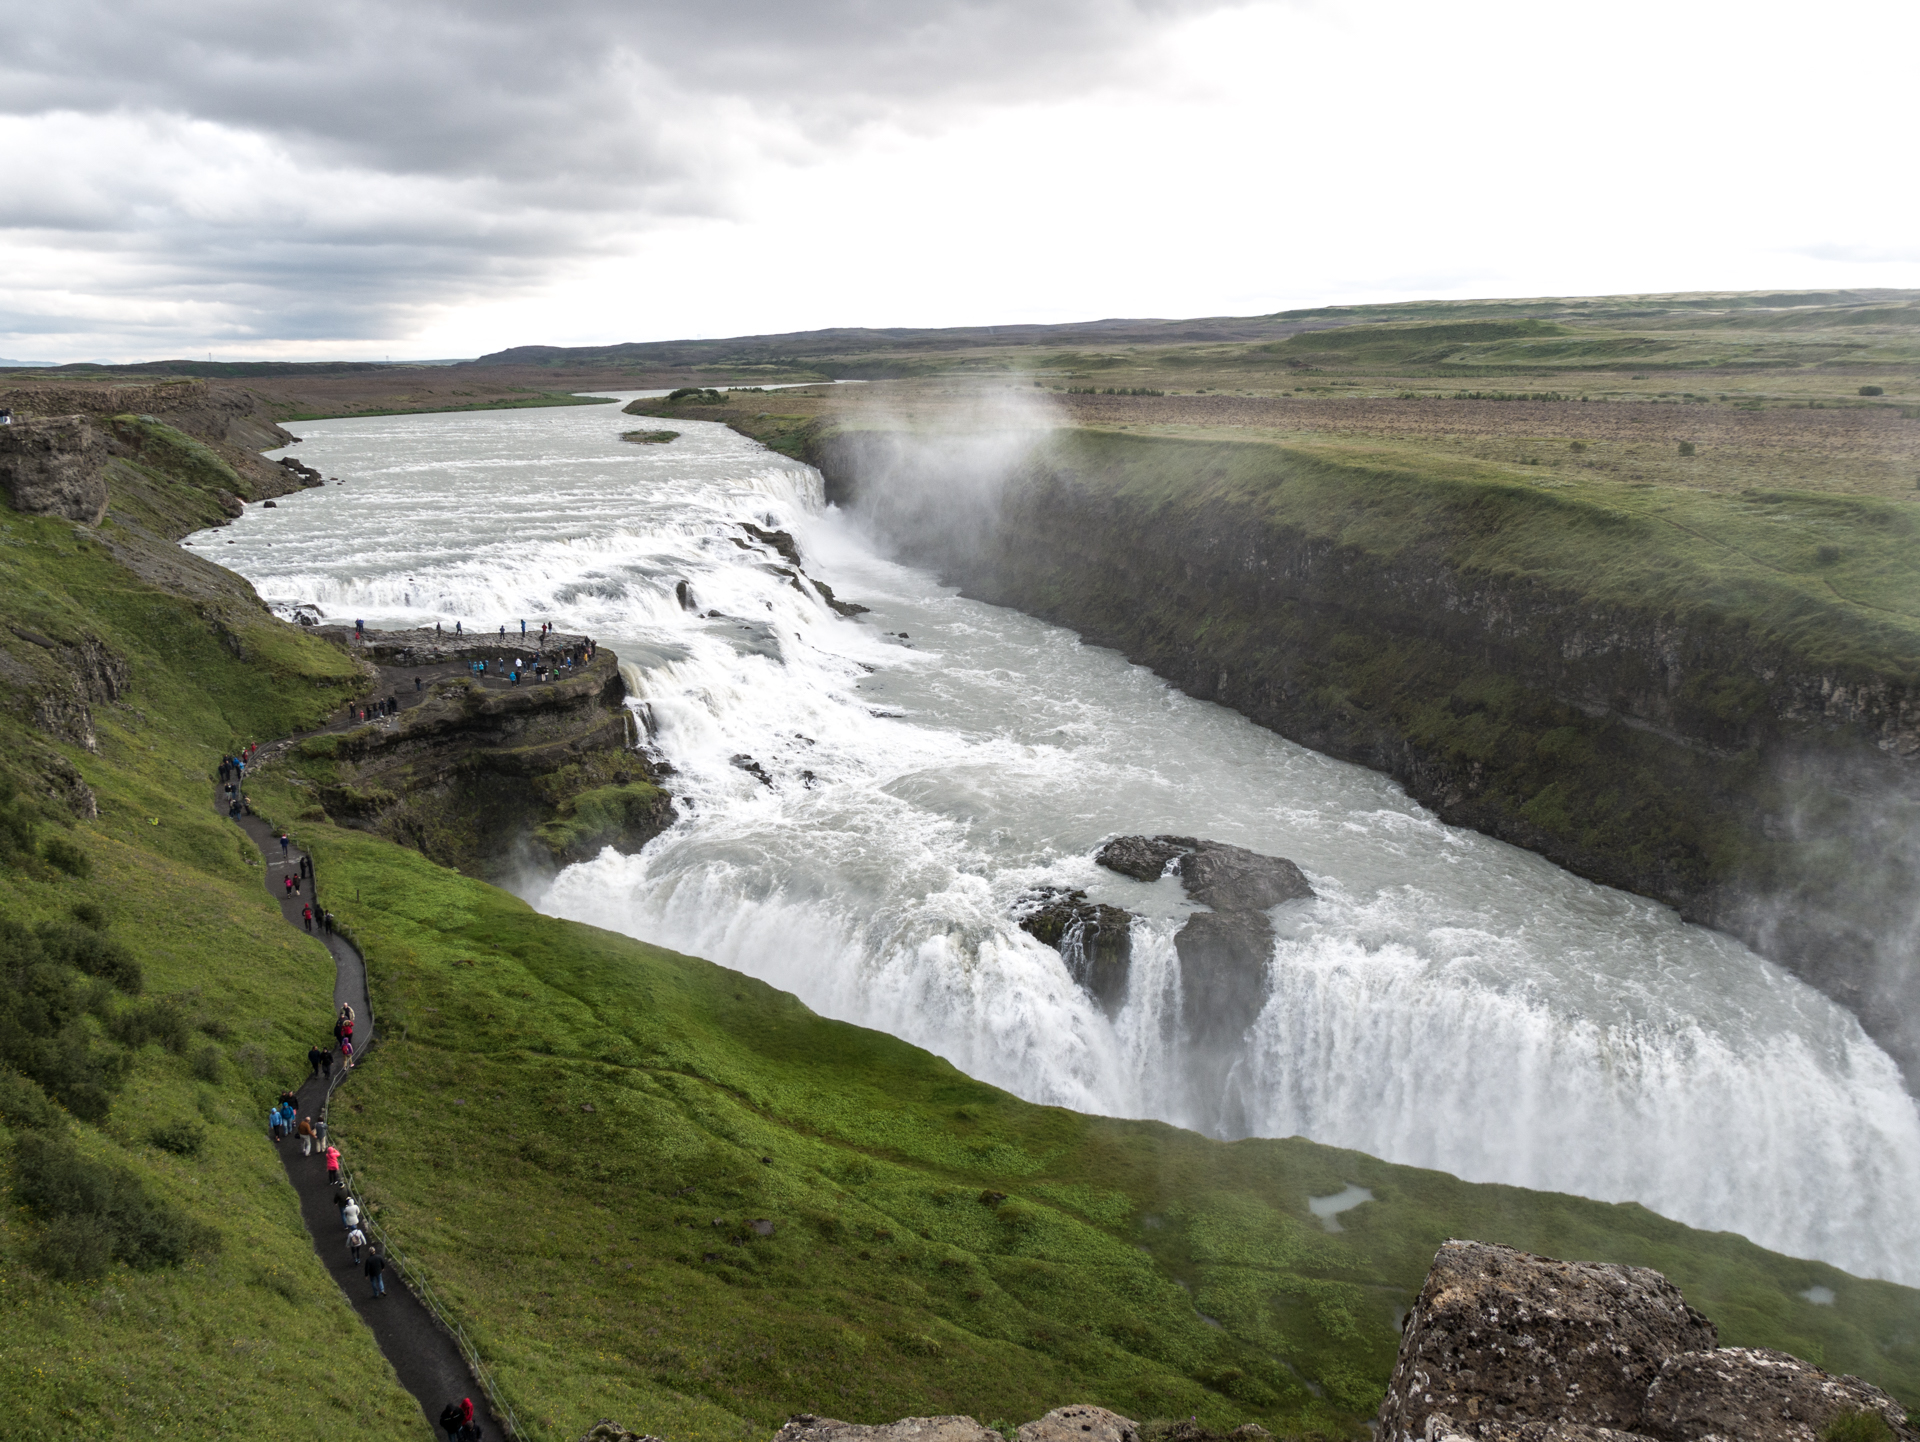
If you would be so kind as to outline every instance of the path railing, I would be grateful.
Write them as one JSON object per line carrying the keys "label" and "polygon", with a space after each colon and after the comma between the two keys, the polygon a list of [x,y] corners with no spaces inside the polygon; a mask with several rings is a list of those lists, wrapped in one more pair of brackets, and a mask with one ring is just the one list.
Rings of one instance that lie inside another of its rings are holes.
{"label": "path railing", "polygon": [[[494,1414],[510,1438],[528,1438],[502,1393],[496,1379],[448,1305],[437,1295],[422,1270],[413,1263],[374,1218],[343,1157],[340,1181],[347,1195],[362,1198],[362,1230],[376,1243],[399,1279],[425,1305],[452,1338],[486,1396]],[[325,1117],[332,1098],[331,1088],[321,1114]],[[332,1136],[331,1122],[327,1132]]]}
{"label": "path railing", "polygon": [[[452,1338],[508,1438],[530,1438],[506,1401],[492,1369],[488,1366],[446,1302],[434,1291],[423,1270],[414,1264],[373,1217],[363,1198],[361,1229],[380,1247],[399,1283],[408,1287]],[[334,1092],[346,1081],[352,1070],[344,1064],[336,1074],[329,1073],[320,1113],[328,1138],[332,1137],[330,1110]],[[364,995],[366,1051],[352,1058],[355,1067],[375,1048],[374,1013],[369,979]],[[363,977],[367,974],[365,949],[344,928],[336,927],[333,934],[360,956]],[[343,1157],[339,1178],[347,1196],[362,1195]],[[311,873],[314,902],[318,904],[317,864]],[[269,855],[262,855],[269,873],[275,866]]]}

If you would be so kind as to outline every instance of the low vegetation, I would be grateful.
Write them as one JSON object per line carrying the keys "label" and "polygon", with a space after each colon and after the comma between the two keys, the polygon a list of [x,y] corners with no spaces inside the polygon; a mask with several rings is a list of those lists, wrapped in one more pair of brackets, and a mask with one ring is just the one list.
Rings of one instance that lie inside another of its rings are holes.
{"label": "low vegetation", "polygon": [[[1920,1293],[1686,1228],[1637,1207],[1475,1184],[1293,1139],[1219,1143],[1157,1124],[1095,1118],[1021,1102],[900,1041],[813,1015],[790,996],[713,965],[536,913],[515,898],[379,838],[326,824],[299,767],[268,768],[249,788],[316,855],[326,903],[366,947],[383,1038],[340,1097],[334,1125],[374,1212],[456,1308],[534,1436],[558,1441],[605,1415],[680,1442],[750,1442],[801,1409],[867,1421],[946,1410],[1019,1420],[1075,1399],[1221,1430],[1254,1420],[1280,1435],[1360,1436],[1395,1351],[1398,1321],[1440,1239],[1460,1235],[1665,1270],[1735,1343],[1777,1346],[1920,1400]],[[153,443],[116,465],[106,547],[63,523],[0,514],[0,602],[15,625],[62,644],[92,640],[128,664],[127,688],[91,709],[97,749],[44,730],[25,690],[0,715],[0,1150],[15,1205],[0,1216],[0,1415],[35,1439],[128,1435],[412,1438],[420,1417],[315,1259],[263,1125],[266,1109],[328,1023],[332,964],[317,942],[286,926],[261,884],[257,854],[209,808],[212,767],[224,750],[311,726],[361,684],[345,654],[273,619],[189,554],[139,548],[221,514],[190,449]],[[1626,465],[1632,412],[1740,426],[1730,404],[1408,401],[1458,419],[1515,416],[1471,445],[1511,445],[1552,465],[1439,451],[1417,432],[1252,436],[1263,444],[1180,452],[1181,405],[1227,413],[1247,401],[1336,419],[1347,399],[1117,394],[1176,387],[1122,354],[1108,373],[1115,395],[1075,395],[1089,453],[1129,456],[1126,484],[1185,496],[1207,486],[1305,514],[1361,550],[1435,528],[1489,567],[1536,567],[1621,596],[1664,587],[1677,606],[1735,605],[1786,642],[1873,658],[1910,643],[1916,612],[1902,597],[1912,511],[1885,498],[1766,489],[1648,487],[1574,460]],[[690,402],[803,454],[828,403],[787,393]],[[615,786],[578,797],[561,842],[576,842],[655,799]],[[1522,316],[1544,327],[1418,343],[1512,348],[1581,340],[1574,319]],[[1664,465],[1714,466],[1721,444],[1712,429],[1656,440]],[[1354,1184],[1375,1194],[1326,1232],[1305,1203]],[[1792,425],[1898,424],[1898,413],[1861,407],[1791,413]],[[1493,690],[1437,725],[1502,724]],[[6,634],[0,647],[29,671],[58,654]],[[1466,494],[1479,521],[1456,534],[1441,524]],[[1258,478],[1283,450],[1290,479],[1269,493]],[[1161,441],[1118,434],[1150,414]],[[1184,382],[1218,385],[1203,355]],[[62,766],[98,801],[89,816]]]}

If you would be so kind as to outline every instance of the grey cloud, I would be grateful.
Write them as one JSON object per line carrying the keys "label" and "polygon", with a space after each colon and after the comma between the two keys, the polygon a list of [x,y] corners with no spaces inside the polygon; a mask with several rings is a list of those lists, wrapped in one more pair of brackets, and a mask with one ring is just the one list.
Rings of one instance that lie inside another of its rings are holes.
{"label": "grey cloud", "polygon": [[[864,123],[935,124],[967,107],[1073,93],[1122,75],[1168,22],[1222,6],[1227,0],[744,0],[705,6],[662,0],[560,0],[536,6],[499,0],[340,0],[294,7],[247,0],[66,0],[55,6],[8,1],[9,44],[0,56],[0,117],[121,136],[170,126],[175,149],[195,143],[180,130],[199,123],[269,150],[245,182],[286,196],[284,205],[224,213],[140,146],[81,157],[83,171],[0,196],[0,230],[19,240],[67,236],[77,259],[115,259],[103,291],[218,308],[236,334],[294,338],[390,334],[411,308],[518,284],[669,216],[726,214],[731,187],[758,156],[826,154]],[[380,203],[397,179],[422,190]],[[48,318],[21,316],[23,333]]]}

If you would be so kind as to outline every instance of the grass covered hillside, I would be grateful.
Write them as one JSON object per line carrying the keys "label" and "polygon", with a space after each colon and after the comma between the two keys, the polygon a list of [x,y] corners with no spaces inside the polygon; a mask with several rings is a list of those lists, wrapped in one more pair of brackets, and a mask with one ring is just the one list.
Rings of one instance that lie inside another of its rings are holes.
{"label": "grass covered hillside", "polygon": [[[1257,1419],[1277,1434],[1361,1437],[1395,1354],[1398,1321],[1442,1238],[1467,1235],[1567,1256],[1655,1265],[1736,1342],[1780,1346],[1920,1403],[1920,1294],[1668,1222],[1640,1208],[1461,1182],[1299,1140],[1217,1143],[1161,1125],[1094,1118],[1020,1102],[891,1037],[817,1017],[789,996],[720,967],[536,913],[513,897],[376,836],[331,824],[297,771],[269,768],[248,790],[316,856],[323,896],[366,949],[382,1039],[334,1102],[335,1131],[377,1217],[458,1312],[531,1436],[562,1442],[605,1415],[678,1442],[761,1437],[801,1409],[866,1421],[949,1410],[1016,1422],[1071,1400],[1224,1426]],[[169,540],[219,514],[217,495],[163,459],[192,449],[150,434],[112,467],[115,506],[98,529],[0,512],[0,659],[10,679],[0,732],[8,798],[0,804],[0,1155],[12,1201],[0,1220],[0,1417],[31,1438],[421,1436],[421,1418],[317,1263],[262,1121],[328,1023],[332,966],[318,945],[280,922],[250,843],[209,809],[213,769],[224,750],[311,726],[360,687],[344,652],[269,617],[244,585]],[[1325,1231],[1306,1203],[1353,1184],[1375,1195]]]}
{"label": "grass covered hillside", "polygon": [[256,852],[211,811],[210,773],[224,750],[306,724],[349,693],[355,670],[346,656],[272,620],[236,579],[180,553],[149,525],[220,512],[200,486],[142,461],[114,463],[115,506],[98,530],[0,511],[0,667],[7,679],[0,729],[0,1138],[12,1203],[0,1216],[0,1412],[7,1435],[39,1439],[418,1436],[420,1414],[316,1260],[263,1121],[276,1093],[305,1070],[305,1049],[329,1027],[332,961],[317,944],[290,932],[264,892]]}
{"label": "grass covered hillside", "polygon": [[[520,1418],[561,1439],[608,1415],[667,1438],[752,1438],[802,1409],[866,1421],[948,1410],[1015,1422],[1076,1398],[1142,1417],[1195,1415],[1221,1428],[1256,1419],[1278,1434],[1359,1435],[1391,1367],[1400,1319],[1441,1239],[1473,1235],[1560,1255],[1648,1264],[1669,1273],[1734,1343],[1773,1345],[1876,1379],[1912,1403],[1920,1398],[1920,1293],[1769,1254],[1730,1234],[1703,1234],[1628,1206],[1464,1182],[1300,1140],[1218,1143],[1159,1124],[1106,1120],[1021,1102],[892,1037],[816,1017],[792,997],[724,968],[534,912],[513,897],[357,833],[315,823],[298,827],[368,955],[385,1040],[335,1110],[336,1127],[381,1222],[464,1316]],[[1375,1193],[1329,1233],[1306,1205],[1352,1184]],[[298,806],[303,792],[268,782],[266,805]],[[1818,1307],[1799,1295],[1816,1284],[1834,1288],[1837,1304]]]}

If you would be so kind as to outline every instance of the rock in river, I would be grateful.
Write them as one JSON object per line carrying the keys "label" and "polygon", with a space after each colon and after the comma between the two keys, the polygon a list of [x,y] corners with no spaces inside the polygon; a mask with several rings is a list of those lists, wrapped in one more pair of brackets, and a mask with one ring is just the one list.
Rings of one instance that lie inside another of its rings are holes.
{"label": "rock in river", "polygon": [[1019,927],[1061,953],[1074,980],[1099,1001],[1110,1016],[1118,1012],[1125,999],[1131,954],[1130,930],[1133,915],[1121,908],[1088,901],[1085,891],[1046,887],[1029,894],[1022,904],[1027,908],[1018,917]]}
{"label": "rock in river", "polygon": [[1312,899],[1315,893],[1297,866],[1288,859],[1265,856],[1236,845],[1183,836],[1122,836],[1105,844],[1095,855],[1099,865],[1143,881],[1157,880],[1173,864],[1188,897],[1214,910],[1195,913],[1174,939],[1181,959],[1183,1015],[1191,1040],[1216,1047],[1236,1042],[1265,1004],[1274,933],[1266,911],[1287,901]]}

